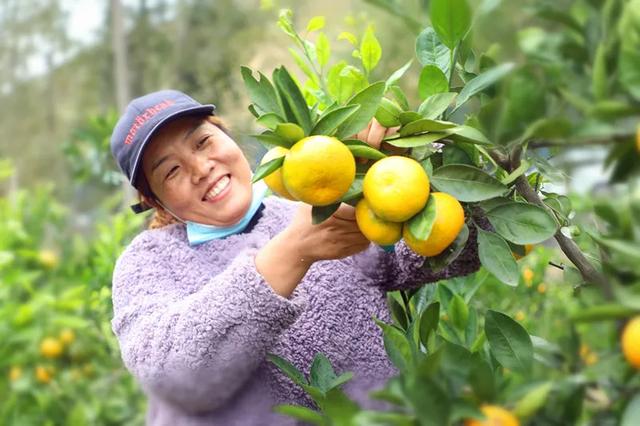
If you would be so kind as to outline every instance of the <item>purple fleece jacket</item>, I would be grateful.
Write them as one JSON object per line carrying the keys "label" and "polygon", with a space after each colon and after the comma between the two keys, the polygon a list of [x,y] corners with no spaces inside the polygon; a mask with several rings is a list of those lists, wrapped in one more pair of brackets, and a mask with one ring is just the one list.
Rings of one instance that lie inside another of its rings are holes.
{"label": "purple fleece jacket", "polygon": [[[395,253],[387,253],[373,244],[365,251],[342,260],[322,261],[314,263],[289,299],[277,295],[256,270],[253,257],[261,247],[287,226],[296,209],[296,203],[268,196],[260,218],[250,231],[190,247],[187,241],[185,225],[176,224],[140,233],[119,257],[113,275],[113,329],[119,341],[124,364],[139,382],[148,397],[147,424],[156,426],[197,425],[295,425],[295,421],[272,412],[273,404],[296,403],[311,406],[313,401],[264,357],[269,352],[285,358],[307,374],[316,352],[324,352],[338,373],[352,371],[355,377],[345,385],[345,391],[364,408],[376,408],[381,404],[367,398],[369,392],[384,385],[396,372],[385,354],[381,332],[371,317],[390,322],[385,292],[416,287],[428,282],[473,272],[480,266],[474,244],[469,244],[463,253],[448,269],[436,274],[420,269],[424,259],[414,254],[402,243],[397,243]],[[476,238],[472,228],[470,241]]]}

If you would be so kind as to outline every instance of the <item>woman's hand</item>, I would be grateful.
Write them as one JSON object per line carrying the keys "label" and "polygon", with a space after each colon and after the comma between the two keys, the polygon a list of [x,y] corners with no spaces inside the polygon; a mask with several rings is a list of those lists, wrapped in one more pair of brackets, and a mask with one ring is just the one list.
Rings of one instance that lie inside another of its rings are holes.
{"label": "woman's hand", "polygon": [[296,247],[299,258],[307,262],[314,262],[320,260],[340,259],[357,253],[367,248],[370,243],[359,229],[355,217],[355,209],[351,206],[343,203],[331,217],[316,226],[312,224],[311,206],[306,204],[300,205],[291,223],[285,231],[289,236],[292,247]]}
{"label": "woman's hand", "polygon": [[396,148],[386,143],[382,143],[384,138],[397,132],[400,127],[385,128],[373,117],[366,128],[365,128],[355,135],[355,138],[360,140],[377,149],[383,149]]}
{"label": "woman's hand", "polygon": [[311,206],[301,203],[292,221],[287,228],[267,243],[256,255],[255,262],[257,270],[276,293],[284,297],[289,297],[300,282],[312,264],[319,260],[340,259],[357,253],[366,249],[370,243],[359,230],[355,217],[355,208],[343,203],[338,210],[328,219],[317,225],[312,224]]}

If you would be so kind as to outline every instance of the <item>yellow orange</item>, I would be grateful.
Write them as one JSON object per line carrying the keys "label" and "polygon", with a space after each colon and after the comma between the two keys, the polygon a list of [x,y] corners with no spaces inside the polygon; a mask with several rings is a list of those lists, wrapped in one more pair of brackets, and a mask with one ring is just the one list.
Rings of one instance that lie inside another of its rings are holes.
{"label": "yellow orange", "polygon": [[355,210],[356,221],[361,232],[372,242],[382,245],[390,245],[395,243],[401,238],[402,232],[402,223],[386,221],[377,216],[371,209],[367,200],[364,198],[357,203]]}
{"label": "yellow orange", "polygon": [[49,368],[42,366],[36,366],[35,373],[36,378],[38,382],[45,383],[45,384],[50,382],[53,376],[53,372],[51,368]]}
{"label": "yellow orange", "polygon": [[316,135],[307,137],[295,143],[286,155],[282,168],[282,177],[285,187],[290,194],[297,199],[311,205],[320,206],[332,204],[340,200],[350,187],[355,177],[356,165],[354,157],[348,147],[336,138]]}
{"label": "yellow orange", "polygon": [[464,225],[465,220],[464,211],[460,203],[452,196],[446,193],[440,192],[430,194],[434,199],[436,206],[436,214],[430,235],[424,240],[420,240],[411,234],[408,223],[405,223],[403,230],[403,237],[405,242],[413,251],[422,256],[428,257],[437,255],[443,252],[455,239]]}
{"label": "yellow orange", "polygon": [[[284,198],[295,201],[295,199],[287,190],[282,179],[282,167],[281,167],[264,178],[265,184],[276,194]],[[277,146],[268,151],[261,160],[261,164],[264,164],[277,158],[285,156],[290,151],[286,148]]]}
{"label": "yellow orange", "polygon": [[54,338],[48,337],[41,342],[40,347],[40,352],[44,357],[49,358],[58,358],[62,354],[63,350],[63,346],[61,342]]}
{"label": "yellow orange", "polygon": [[637,369],[640,369],[640,316],[636,316],[627,323],[623,331],[621,341],[622,349],[624,356],[629,364]]}
{"label": "yellow orange", "polygon": [[365,175],[363,182],[363,194],[368,201],[372,210],[382,219],[394,222],[404,222],[419,212],[427,202],[430,190],[428,175],[418,162],[410,158],[402,156],[391,156],[382,159],[373,164]]}
{"label": "yellow orange", "polygon": [[59,338],[62,343],[66,345],[68,345],[72,343],[75,339],[75,333],[70,329],[65,329],[60,332]]}
{"label": "yellow orange", "polygon": [[481,408],[482,413],[487,417],[483,420],[469,419],[465,421],[465,426],[519,426],[519,421],[511,412],[499,406],[493,405],[483,405]]}
{"label": "yellow orange", "polygon": [[524,245],[524,255],[521,255],[517,253],[513,252],[514,257],[518,260],[528,255],[533,249],[534,245],[532,244],[528,244]]}
{"label": "yellow orange", "polygon": [[22,375],[22,370],[20,367],[16,366],[12,366],[9,371],[8,377],[9,376],[9,381],[13,382],[19,379]]}

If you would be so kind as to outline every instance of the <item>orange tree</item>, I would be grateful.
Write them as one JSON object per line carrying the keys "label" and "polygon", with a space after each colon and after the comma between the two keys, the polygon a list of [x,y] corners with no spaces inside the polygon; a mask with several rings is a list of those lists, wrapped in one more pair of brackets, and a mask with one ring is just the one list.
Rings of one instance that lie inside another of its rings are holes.
{"label": "orange tree", "polygon": [[[276,174],[289,158],[288,150],[309,136],[322,135],[339,139],[359,161],[350,187],[334,203],[313,206],[314,221],[324,221],[343,201],[356,206],[363,197],[362,183],[373,164],[398,153],[419,163],[426,173],[429,198],[405,223],[405,241],[427,240],[437,227],[437,199],[432,192],[444,192],[462,204],[465,222],[445,249],[425,258],[424,267],[436,271],[453,261],[467,244],[477,244],[482,268],[479,273],[388,296],[394,324],[379,323],[388,355],[400,373],[371,397],[388,401],[393,408],[385,412],[364,411],[340,389],[351,373],[335,374],[327,358],[318,353],[308,377],[282,358],[270,358],[316,401],[315,409],[289,405],[276,407],[278,411],[314,424],[350,424],[443,425],[464,422],[468,424],[637,424],[640,420],[640,379],[635,369],[640,349],[636,321],[624,329],[623,351],[618,344],[624,321],[640,312],[638,301],[640,246],[640,202],[634,182],[640,167],[636,143],[640,96],[640,0],[577,1],[559,5],[532,1],[527,25],[518,34],[519,55],[507,61],[493,48],[481,52],[471,34],[474,12],[466,0],[430,0],[428,9],[431,25],[420,30],[415,40],[416,57],[382,81],[373,81],[382,49],[371,26],[360,36],[345,31],[339,36],[353,45],[352,61],[331,62],[331,45],[321,16],[309,20],[304,37],[294,26],[292,11],[282,10],[277,23],[295,44],[291,52],[305,79],[300,81],[283,66],[276,68],[270,78],[244,67],[241,73],[252,102],[249,109],[266,131],[254,136],[268,148],[280,147],[281,153],[263,161],[253,177],[255,181]],[[607,147],[607,165],[617,201],[578,199],[546,189],[559,172],[549,159],[568,150],[602,145]],[[369,146],[353,137],[375,117],[385,126],[400,126],[398,133],[387,137],[380,150]],[[566,284],[565,291],[552,287],[553,294],[562,295],[562,301],[549,301],[550,285],[534,281],[550,264],[563,272],[556,280]],[[561,251],[537,250],[537,264],[519,268],[516,258],[524,256],[532,246],[554,238]],[[418,21],[393,0],[370,0],[416,29]],[[499,9],[500,2],[484,2],[476,14]],[[406,77],[417,71],[417,84],[402,84]],[[551,337],[530,335],[523,323]],[[477,241],[469,239],[469,228],[477,227]],[[538,317],[542,323],[526,322],[527,315]],[[287,180],[280,177],[278,189],[287,188]]]}

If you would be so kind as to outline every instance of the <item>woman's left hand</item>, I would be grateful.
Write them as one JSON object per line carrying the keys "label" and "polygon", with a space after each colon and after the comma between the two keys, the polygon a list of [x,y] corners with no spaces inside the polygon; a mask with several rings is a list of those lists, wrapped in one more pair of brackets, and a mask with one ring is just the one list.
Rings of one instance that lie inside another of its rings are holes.
{"label": "woman's left hand", "polygon": [[394,148],[385,143],[383,145],[383,139],[397,132],[400,127],[385,128],[374,118],[372,118],[367,127],[355,135],[356,138],[366,143],[376,149],[381,149],[381,144],[383,149]]}

